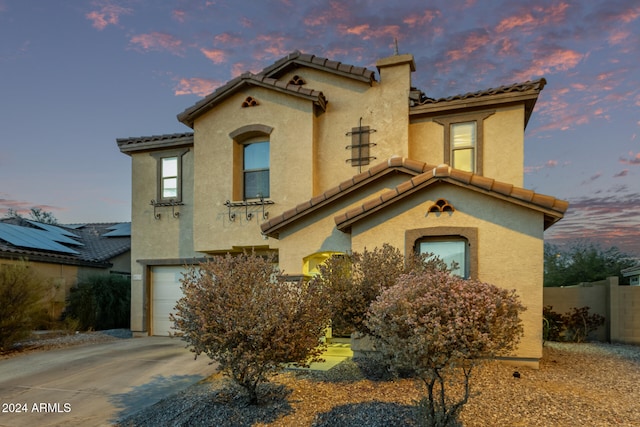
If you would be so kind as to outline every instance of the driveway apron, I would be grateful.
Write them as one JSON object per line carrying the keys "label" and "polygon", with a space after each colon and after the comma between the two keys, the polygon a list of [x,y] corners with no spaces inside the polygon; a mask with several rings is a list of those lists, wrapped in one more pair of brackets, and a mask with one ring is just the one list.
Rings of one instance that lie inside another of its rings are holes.
{"label": "driveway apron", "polygon": [[163,337],[146,337],[33,353],[0,361],[0,426],[110,426],[122,418],[133,414],[215,373],[215,366],[209,364],[210,359],[203,355],[194,361],[194,355],[184,348],[184,341]]}

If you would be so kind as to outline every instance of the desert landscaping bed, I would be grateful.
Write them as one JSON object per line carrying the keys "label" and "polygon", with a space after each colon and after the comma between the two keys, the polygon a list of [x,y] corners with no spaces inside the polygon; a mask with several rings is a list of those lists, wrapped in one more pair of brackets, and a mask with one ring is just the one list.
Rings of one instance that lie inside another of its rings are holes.
{"label": "desert landscaping bed", "polygon": [[[640,426],[640,347],[594,343],[582,344],[547,343],[539,371],[495,363],[490,363],[476,370],[472,379],[473,396],[462,412],[461,419],[465,426]],[[262,389],[263,404],[249,407],[242,391],[230,385],[227,379],[217,375],[167,399],[121,422],[121,426],[388,426],[415,426],[416,384],[412,379],[380,380],[352,360],[348,360],[325,372],[288,371],[274,377],[271,383]],[[512,376],[516,369],[520,374],[520,379]]]}

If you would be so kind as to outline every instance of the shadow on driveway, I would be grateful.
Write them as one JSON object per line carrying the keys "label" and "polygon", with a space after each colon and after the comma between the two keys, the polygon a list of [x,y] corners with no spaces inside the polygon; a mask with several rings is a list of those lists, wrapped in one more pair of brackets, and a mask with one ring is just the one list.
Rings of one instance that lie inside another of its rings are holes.
{"label": "shadow on driveway", "polygon": [[111,421],[115,423],[122,419],[132,415],[143,409],[151,406],[163,398],[169,398],[173,395],[202,380],[202,376],[196,375],[173,375],[169,376],[155,375],[149,383],[133,387],[129,392],[110,396],[109,400],[119,411]]}

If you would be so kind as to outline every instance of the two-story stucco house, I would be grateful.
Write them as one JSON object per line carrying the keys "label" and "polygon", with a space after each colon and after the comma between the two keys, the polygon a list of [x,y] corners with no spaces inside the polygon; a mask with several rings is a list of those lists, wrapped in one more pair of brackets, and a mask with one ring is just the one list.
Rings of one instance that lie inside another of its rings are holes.
{"label": "two-story stucco house", "polygon": [[379,60],[374,71],[295,51],[258,73],[238,76],[177,116],[179,120],[194,131],[189,133],[117,139],[118,148],[132,159],[132,329],[138,334],[167,335],[170,327],[168,316],[180,294],[179,282],[183,266],[206,256],[249,249],[278,253],[280,267],[291,276],[310,276],[324,259],[336,252],[360,251],[389,243],[409,253],[414,250],[432,252],[460,265],[456,273],[517,291],[528,308],[524,315],[525,335],[516,357],[535,364],[541,356],[543,253],[543,231],[563,217],[568,203],[522,188],[524,176],[524,132],[545,80],[530,81],[441,99],[433,99],[410,84],[415,65],[412,55],[396,55]]}

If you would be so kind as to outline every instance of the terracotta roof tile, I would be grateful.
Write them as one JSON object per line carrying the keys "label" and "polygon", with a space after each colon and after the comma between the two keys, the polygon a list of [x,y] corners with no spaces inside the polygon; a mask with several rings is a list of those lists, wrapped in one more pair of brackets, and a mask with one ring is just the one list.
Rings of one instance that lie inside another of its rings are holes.
{"label": "terracotta roof tile", "polygon": [[389,158],[387,163],[389,167],[397,167],[402,165],[403,164],[405,159],[401,157],[397,156],[395,157],[393,157]]}
{"label": "terracotta roof tile", "polygon": [[528,202],[532,201],[533,198],[535,193],[533,191],[521,188],[515,188],[511,191],[511,196]]}
{"label": "terracotta roof tile", "polygon": [[418,105],[434,104],[444,102],[450,102],[456,100],[462,100],[487,96],[505,93],[520,92],[525,92],[533,90],[541,91],[546,84],[546,80],[542,77],[541,79],[508,85],[501,86],[496,88],[491,88],[475,92],[470,92],[463,94],[454,95],[449,97],[436,99],[423,96],[418,103]]}
{"label": "terracotta roof tile", "polygon": [[532,202],[541,206],[544,206],[551,209],[553,208],[555,200],[556,200],[555,197],[534,193],[532,200]]}
{"label": "terracotta roof tile", "polygon": [[311,204],[314,206],[320,203],[325,200],[326,200],[326,196],[325,193],[323,193],[319,195],[312,198],[311,200]]}
{"label": "terracotta roof tile", "polygon": [[322,92],[281,81],[261,74],[243,73],[242,75],[231,80],[224,85],[218,88],[212,93],[178,115],[178,120],[188,126],[192,127],[195,120],[201,115],[213,108],[216,104],[234,93],[238,89],[248,85],[258,86],[275,89],[281,91],[297,96],[301,96],[312,101],[315,105],[324,110],[326,109],[327,100]]}
{"label": "terracotta roof tile", "polygon": [[259,74],[268,76],[278,78],[292,68],[303,66],[308,66],[341,75],[371,84],[375,79],[375,72],[362,67],[354,66],[325,58],[309,54],[305,54],[298,51],[295,51],[280,59],[273,64],[263,69]]}
{"label": "terracotta roof tile", "polygon": [[115,139],[121,152],[126,153],[145,149],[164,148],[180,145],[193,145],[193,132],[188,132],[186,133],[179,133],[158,135],[134,137],[120,138]]}
{"label": "terracotta roof tile", "polygon": [[[433,167],[421,162],[400,157],[393,157],[388,160],[372,166],[370,169],[342,182],[337,186],[329,189],[320,195],[314,197],[307,202],[300,204],[295,208],[296,216],[301,216],[321,205],[329,202],[347,193],[358,186],[362,183],[377,179],[378,176],[382,176],[389,171],[400,169],[411,175],[418,175],[423,171]],[[287,212],[283,215],[277,216],[262,224],[261,227],[262,232],[271,235],[277,235],[279,227],[288,222],[294,217]]]}
{"label": "terracotta roof tile", "polygon": [[545,229],[562,218],[568,206],[568,202],[556,199],[551,196],[544,195],[485,177],[472,174],[469,178],[469,173],[451,168],[447,165],[440,165],[403,183],[377,197],[367,200],[361,205],[333,217],[339,230],[347,231],[354,222],[374,211],[379,207],[393,203],[404,195],[409,194],[412,190],[430,185],[433,181],[445,181],[453,183],[458,183],[465,187],[479,191],[491,193],[504,197],[513,201],[517,200],[526,202],[525,206],[542,210],[545,216]]}
{"label": "terracotta roof tile", "polygon": [[499,193],[507,196],[511,195],[514,186],[512,184],[496,181],[493,182],[492,190]]}
{"label": "terracotta roof tile", "polygon": [[423,173],[425,170],[426,164],[423,162],[418,161],[411,159],[405,159],[404,164],[405,167],[418,173]]}
{"label": "terracotta roof tile", "polygon": [[478,175],[474,175],[471,177],[470,184],[482,188],[486,190],[491,190],[493,185],[494,180],[493,179]]}
{"label": "terracotta roof tile", "polygon": [[451,177],[459,181],[469,184],[474,174],[470,172],[457,169],[451,169],[450,174]]}
{"label": "terracotta roof tile", "polygon": [[306,210],[312,207],[313,206],[310,200],[296,206],[295,211],[296,209],[296,213],[298,213]]}

